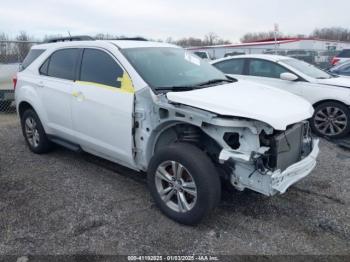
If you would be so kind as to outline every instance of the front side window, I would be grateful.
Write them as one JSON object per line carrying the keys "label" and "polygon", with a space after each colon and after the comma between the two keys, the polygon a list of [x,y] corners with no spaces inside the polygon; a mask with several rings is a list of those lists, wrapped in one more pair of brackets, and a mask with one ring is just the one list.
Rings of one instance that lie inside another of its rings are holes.
{"label": "front side window", "polygon": [[146,48],[133,48],[123,49],[122,51],[124,55],[143,79],[148,83],[150,87],[159,90],[163,88],[171,87],[174,91],[182,87],[198,85],[202,83],[219,79],[225,81],[227,79],[224,74],[208,63],[190,52],[184,50],[180,48],[168,47],[148,47]]}
{"label": "front side window", "polygon": [[123,77],[123,70],[110,55],[103,51],[95,49],[85,49],[83,54],[81,66],[80,79],[82,81],[92,82],[120,88],[121,82],[117,79]]}
{"label": "front side window", "polygon": [[[50,56],[48,64],[47,73],[48,76],[64,79],[71,80],[75,80],[75,70],[77,61],[79,54],[79,49],[74,48],[71,49],[67,49],[59,50],[55,52]],[[46,61],[41,68],[42,71],[46,69],[45,66]]]}
{"label": "front side window", "polygon": [[243,74],[244,64],[245,60],[243,59],[230,59],[232,60],[228,60],[224,61],[214,64],[215,67],[226,74],[236,74],[240,75]]}
{"label": "front side window", "polygon": [[248,69],[249,71],[249,75],[253,76],[264,77],[275,78],[279,78],[282,73],[288,72],[288,70],[281,66],[273,62],[259,59],[251,59],[249,65]]}

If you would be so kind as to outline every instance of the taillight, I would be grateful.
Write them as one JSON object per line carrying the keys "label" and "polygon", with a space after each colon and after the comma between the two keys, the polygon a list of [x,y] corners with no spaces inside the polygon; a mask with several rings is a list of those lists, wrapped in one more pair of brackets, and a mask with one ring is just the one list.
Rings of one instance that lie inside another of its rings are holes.
{"label": "taillight", "polygon": [[339,58],[334,57],[332,60],[331,64],[333,65],[337,64],[340,60]]}
{"label": "taillight", "polygon": [[13,88],[16,89],[17,80],[17,76],[14,76],[13,79]]}

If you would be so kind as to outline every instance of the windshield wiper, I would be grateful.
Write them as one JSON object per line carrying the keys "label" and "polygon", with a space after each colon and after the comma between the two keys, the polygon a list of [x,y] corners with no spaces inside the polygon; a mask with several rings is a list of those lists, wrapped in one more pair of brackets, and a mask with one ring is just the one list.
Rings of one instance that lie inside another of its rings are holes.
{"label": "windshield wiper", "polygon": [[214,79],[197,84],[192,85],[178,86],[172,86],[156,87],[155,90],[160,91],[179,91],[177,92],[184,91],[188,91],[196,89],[204,88],[209,85],[215,84],[223,82],[228,82],[230,83],[235,82],[237,81],[233,78],[228,78],[226,79]]}
{"label": "windshield wiper", "polygon": [[192,86],[166,86],[162,87],[155,87],[155,90],[160,91],[187,91],[192,90],[195,88]]}
{"label": "windshield wiper", "polygon": [[214,79],[204,82],[194,85],[197,86],[203,86],[215,84],[223,82],[230,82],[228,83],[236,82],[232,79],[228,79],[228,78],[226,79]]}

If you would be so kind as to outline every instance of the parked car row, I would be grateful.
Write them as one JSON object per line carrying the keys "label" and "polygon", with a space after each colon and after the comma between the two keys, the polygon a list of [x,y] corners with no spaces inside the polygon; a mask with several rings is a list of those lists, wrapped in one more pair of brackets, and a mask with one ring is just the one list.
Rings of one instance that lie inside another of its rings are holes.
{"label": "parked car row", "polygon": [[18,63],[6,64],[1,64],[0,62],[0,112],[8,109],[14,100],[14,93],[12,79],[13,77],[16,73],[18,71],[19,65]]}
{"label": "parked car row", "polygon": [[228,75],[237,79],[253,81],[257,83],[263,84],[296,94],[310,102],[313,106],[315,111],[310,122],[312,130],[318,135],[333,138],[341,138],[349,134],[350,130],[350,79],[333,75],[326,72],[304,61],[299,60],[283,56],[271,55],[245,55],[221,59],[211,62],[214,66]]}
{"label": "parked car row", "polygon": [[333,66],[339,64],[344,63],[342,62],[350,61],[350,49],[345,49],[343,50],[337,55],[333,58],[331,63]]}
{"label": "parked car row", "polygon": [[346,85],[347,81],[335,77],[305,63],[291,58],[271,56],[238,56],[216,61],[211,65],[191,52],[170,44],[146,41],[124,40],[88,40],[73,37],[33,46],[14,81],[16,105],[25,141],[32,152],[39,154],[48,152],[55,143],[77,151],[82,150],[139,171],[146,171],[149,189],[157,205],[164,214],[182,224],[196,224],[217,205],[220,199],[222,185],[229,185],[239,190],[249,189],[268,196],[285,193],[288,188],[311,173],[315,166],[319,151],[317,138],[311,135],[309,124],[316,133],[336,137],[345,135],[349,130],[349,90],[338,85]]}

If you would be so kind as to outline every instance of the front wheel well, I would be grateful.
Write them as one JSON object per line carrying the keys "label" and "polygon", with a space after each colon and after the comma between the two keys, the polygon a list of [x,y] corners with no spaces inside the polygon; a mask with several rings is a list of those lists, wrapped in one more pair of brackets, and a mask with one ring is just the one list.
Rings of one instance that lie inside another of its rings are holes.
{"label": "front wheel well", "polygon": [[315,108],[321,104],[330,102],[337,103],[341,104],[349,108],[350,106],[350,105],[348,105],[341,101],[337,100],[328,99],[326,100],[322,100],[317,102],[313,104],[313,108]]}
{"label": "front wheel well", "polygon": [[162,148],[171,144],[180,142],[185,143],[189,143],[195,145],[207,154],[212,158],[217,158],[222,148],[217,142],[197,126],[185,123],[179,123],[169,127],[162,131],[157,138],[154,144],[153,155]]}

